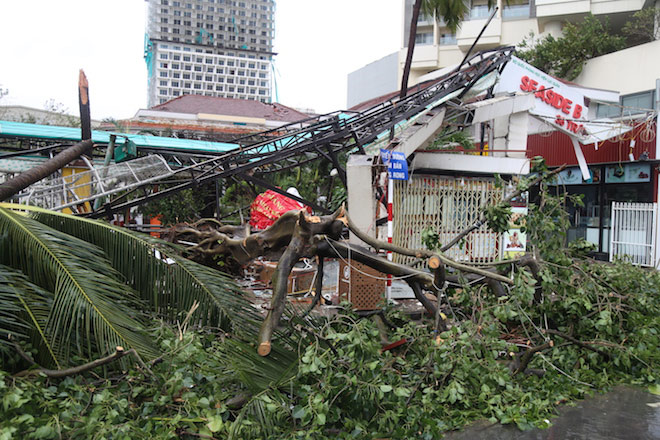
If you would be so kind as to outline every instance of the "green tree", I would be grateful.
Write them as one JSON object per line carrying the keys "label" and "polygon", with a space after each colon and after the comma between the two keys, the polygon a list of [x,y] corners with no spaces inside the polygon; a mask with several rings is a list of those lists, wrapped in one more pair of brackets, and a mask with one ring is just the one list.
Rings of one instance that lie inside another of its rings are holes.
{"label": "green tree", "polygon": [[626,23],[622,29],[623,34],[626,36],[631,44],[640,44],[660,39],[660,8],[652,7],[648,7],[640,10],[633,14],[632,19]]}
{"label": "green tree", "polygon": [[563,29],[563,36],[556,38],[551,35],[536,39],[531,33],[518,47],[517,55],[530,64],[545,72],[567,80],[573,80],[581,73],[585,62],[589,59],[619,50],[625,47],[625,37],[610,34],[607,19],[603,23],[590,14],[582,22],[574,24],[567,22]]}
{"label": "green tree", "polygon": [[[146,329],[150,326],[149,315],[170,321],[175,321],[195,304],[199,304],[199,311],[196,315],[198,324],[220,326],[232,331],[254,331],[255,313],[251,305],[232,281],[217,271],[197,264],[177,255],[176,248],[165,242],[101,222],[21,205],[3,205],[0,209],[0,337],[0,350],[7,349],[8,334],[22,345],[36,348],[38,362],[43,365],[61,367],[80,357],[89,359],[113,352],[116,346],[134,349],[147,358],[157,355],[154,343]],[[16,210],[26,210],[25,216]]]}

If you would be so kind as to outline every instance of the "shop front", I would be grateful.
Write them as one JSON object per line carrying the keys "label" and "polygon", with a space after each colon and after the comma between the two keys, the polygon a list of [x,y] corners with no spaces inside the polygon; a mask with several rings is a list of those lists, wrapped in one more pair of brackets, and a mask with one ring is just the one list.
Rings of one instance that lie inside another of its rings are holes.
{"label": "shop front", "polygon": [[612,202],[642,203],[652,203],[654,199],[654,188],[651,176],[652,163],[634,162],[633,163],[593,165],[589,167],[592,177],[589,181],[584,180],[578,167],[570,167],[562,171],[555,181],[553,186],[557,193],[561,193],[582,195],[583,206],[567,206],[571,223],[571,227],[568,232],[568,240],[572,241],[581,238],[597,246],[596,251],[597,257],[604,259],[608,258],[610,250],[612,219]]}

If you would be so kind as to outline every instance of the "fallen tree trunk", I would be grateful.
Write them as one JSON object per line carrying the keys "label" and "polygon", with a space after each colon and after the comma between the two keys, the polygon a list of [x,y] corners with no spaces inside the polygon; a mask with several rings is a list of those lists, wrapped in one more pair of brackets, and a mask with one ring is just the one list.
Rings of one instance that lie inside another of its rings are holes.
{"label": "fallen tree trunk", "polygon": [[94,143],[90,140],[85,140],[66,149],[57,155],[41,164],[26,171],[0,185],[0,201],[4,201],[31,185],[49,176],[83,155],[91,152]]}
{"label": "fallen tree trunk", "polygon": [[258,354],[266,357],[271,351],[271,340],[286,305],[286,300],[288,277],[291,271],[300,258],[314,254],[311,248],[312,242],[312,237],[320,233],[327,234],[337,238],[341,235],[344,225],[341,221],[337,220],[344,212],[343,207],[332,215],[320,217],[306,217],[304,211],[289,211],[296,213],[297,217],[292,236],[287,248],[279,261],[272,281],[273,285],[273,293],[269,309],[260,329],[258,337]]}

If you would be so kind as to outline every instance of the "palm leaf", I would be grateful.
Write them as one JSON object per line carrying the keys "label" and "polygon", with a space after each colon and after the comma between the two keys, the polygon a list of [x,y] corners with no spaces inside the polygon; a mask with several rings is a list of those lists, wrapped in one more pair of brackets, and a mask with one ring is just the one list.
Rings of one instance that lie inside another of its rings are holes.
{"label": "palm leaf", "polygon": [[99,247],[105,252],[114,267],[122,274],[125,279],[155,311],[169,321],[173,321],[182,313],[186,312],[196,300],[200,306],[195,316],[201,325],[216,325],[244,333],[254,334],[258,327],[259,315],[245,294],[232,279],[218,271],[191,261],[177,254],[177,248],[170,243],[97,220],[92,220],[29,206],[0,204],[13,209],[27,210],[34,219],[58,230],[74,236]]}
{"label": "palm leaf", "polygon": [[[41,364],[54,364],[58,368],[62,367],[45,333],[48,316],[53,294],[29,282],[21,272],[4,265],[0,264],[0,333],[7,336],[11,336],[18,340],[29,340],[38,350],[37,362]],[[0,342],[7,342],[8,338],[2,337]]]}
{"label": "palm leaf", "polygon": [[44,332],[57,357],[65,362],[69,359],[71,352],[88,358],[113,351],[118,346],[134,348],[145,356],[154,356],[155,352],[140,322],[134,317],[137,301],[135,294],[117,279],[118,274],[112,267],[101,250],[95,246],[56,230],[25,216],[0,208],[0,263],[22,271],[30,281],[54,294]]}

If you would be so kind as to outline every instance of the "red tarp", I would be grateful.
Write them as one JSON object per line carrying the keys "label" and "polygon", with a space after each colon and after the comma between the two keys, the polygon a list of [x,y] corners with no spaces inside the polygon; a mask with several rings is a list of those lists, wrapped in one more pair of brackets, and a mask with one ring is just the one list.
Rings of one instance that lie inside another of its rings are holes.
{"label": "red tarp", "polygon": [[264,193],[258,195],[253,202],[251,206],[250,227],[260,230],[265,229],[271,225],[281,216],[287,211],[305,209],[310,213],[312,212],[310,207],[306,207],[300,203],[296,201],[271,190],[269,190]]}

